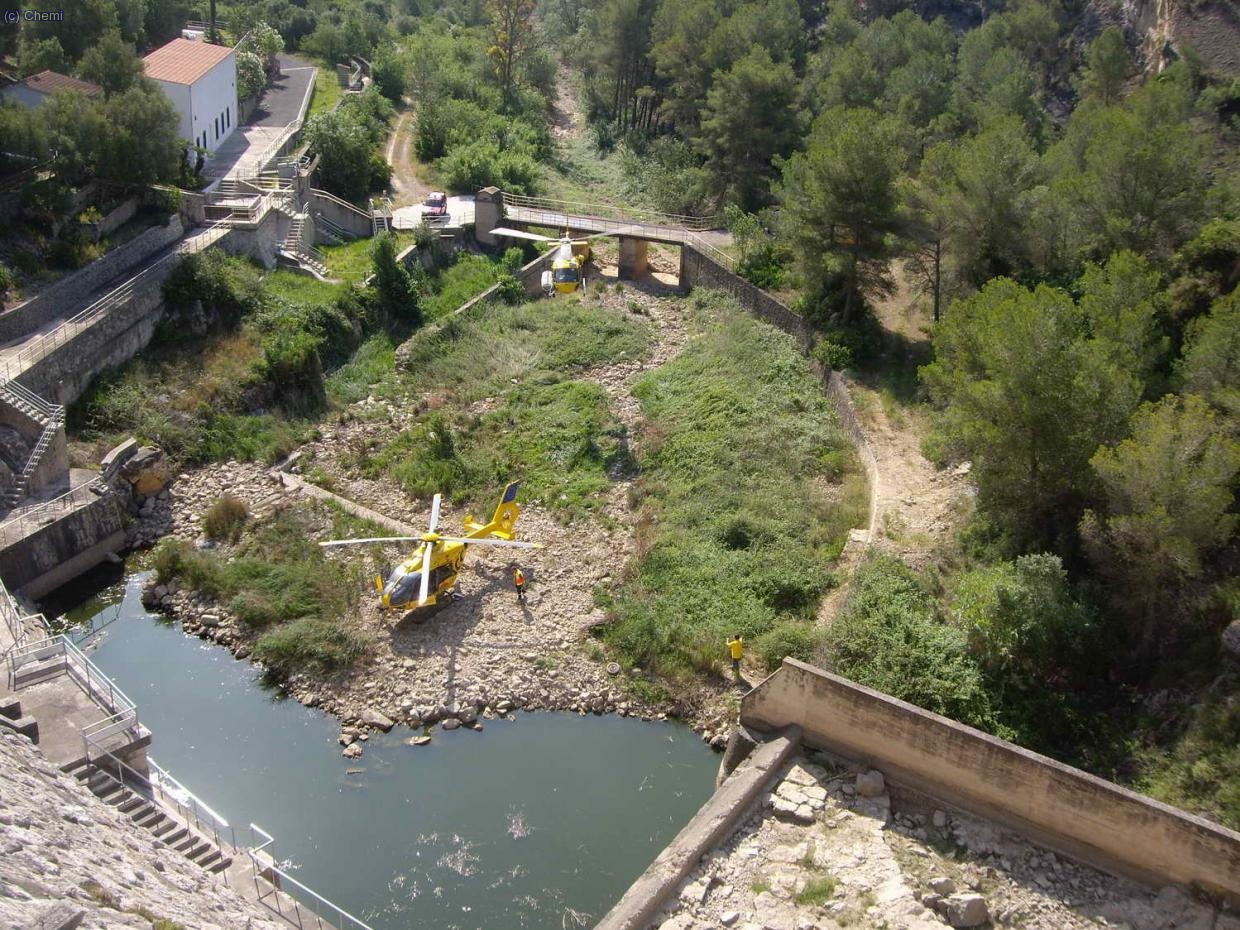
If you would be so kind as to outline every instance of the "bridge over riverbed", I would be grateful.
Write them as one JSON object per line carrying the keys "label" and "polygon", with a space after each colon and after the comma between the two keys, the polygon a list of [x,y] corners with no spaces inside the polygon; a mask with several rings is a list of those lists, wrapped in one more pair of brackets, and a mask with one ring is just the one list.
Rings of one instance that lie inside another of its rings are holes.
{"label": "bridge over riverbed", "polygon": [[499,245],[500,239],[491,231],[503,227],[525,229],[535,228],[565,231],[574,236],[613,234],[619,242],[619,277],[630,280],[643,276],[647,266],[647,247],[650,242],[697,249],[730,270],[734,270],[735,260],[725,249],[731,244],[731,235],[722,229],[721,217],[693,217],[598,203],[591,204],[523,196],[488,187],[478,193],[475,204],[475,233],[479,242]]}

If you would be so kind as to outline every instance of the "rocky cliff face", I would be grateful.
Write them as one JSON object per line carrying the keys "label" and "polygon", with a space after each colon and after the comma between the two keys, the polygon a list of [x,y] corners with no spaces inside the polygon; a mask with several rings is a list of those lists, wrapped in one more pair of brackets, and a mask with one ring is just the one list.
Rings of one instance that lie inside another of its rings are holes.
{"label": "rocky cliff face", "polygon": [[159,848],[155,839],[59,771],[23,737],[3,731],[0,742],[0,928],[56,927],[209,930],[281,930],[285,925],[274,922],[260,905],[247,901],[214,877],[167,848]]}

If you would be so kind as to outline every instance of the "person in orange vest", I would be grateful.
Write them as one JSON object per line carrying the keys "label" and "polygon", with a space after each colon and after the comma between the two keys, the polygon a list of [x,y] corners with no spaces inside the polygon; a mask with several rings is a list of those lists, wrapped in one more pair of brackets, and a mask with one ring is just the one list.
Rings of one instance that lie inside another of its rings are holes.
{"label": "person in orange vest", "polygon": [[734,677],[738,679],[741,677],[740,664],[743,654],[744,639],[739,633],[735,633],[734,638],[727,642],[730,652]]}
{"label": "person in orange vest", "polygon": [[519,566],[514,569],[514,584],[517,596],[518,602],[525,603],[525,589],[526,581],[523,573]]}

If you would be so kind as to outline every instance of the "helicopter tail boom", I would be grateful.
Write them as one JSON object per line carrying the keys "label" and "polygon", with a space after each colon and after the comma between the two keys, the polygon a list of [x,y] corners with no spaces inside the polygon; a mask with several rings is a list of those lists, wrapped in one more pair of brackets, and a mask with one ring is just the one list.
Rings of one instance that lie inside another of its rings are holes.
{"label": "helicopter tail boom", "polygon": [[476,523],[472,517],[467,517],[465,523],[468,537],[477,538],[489,536],[507,541],[513,538],[516,523],[520,513],[520,506],[515,502],[519,488],[519,482],[511,482],[505,489],[489,523],[485,524]]}

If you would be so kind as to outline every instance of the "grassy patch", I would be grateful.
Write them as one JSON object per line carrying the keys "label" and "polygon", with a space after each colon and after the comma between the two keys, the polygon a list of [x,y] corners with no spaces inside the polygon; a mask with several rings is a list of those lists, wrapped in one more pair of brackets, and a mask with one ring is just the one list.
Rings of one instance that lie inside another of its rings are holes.
{"label": "grassy patch", "polygon": [[[490,500],[507,481],[518,477],[523,483],[522,499],[539,502],[568,516],[597,508],[612,471],[623,466],[625,448],[622,428],[610,412],[606,392],[597,384],[572,379],[574,372],[615,358],[639,356],[646,351],[649,333],[645,323],[626,319],[571,299],[518,307],[488,306],[447,322],[439,331],[419,335],[412,341],[408,377],[412,391],[435,396],[435,410],[378,451],[362,456],[359,465],[367,475],[389,474],[415,497],[443,491],[457,501]],[[467,412],[470,403],[484,399],[487,410]]]}
{"label": "grassy patch", "polygon": [[249,515],[247,505],[238,498],[225,494],[210,507],[203,518],[203,529],[206,536],[211,539],[235,542],[239,539]]}
{"label": "grassy patch", "polygon": [[371,336],[355,351],[351,359],[342,365],[327,377],[327,395],[333,402],[343,405],[355,403],[370,395],[391,396],[397,385],[395,366],[395,352],[400,339],[392,333],[382,332]]}
{"label": "grassy patch", "polygon": [[[341,245],[323,245],[320,250],[325,257],[330,276],[341,279],[350,284],[360,284],[364,278],[373,272],[372,248],[375,240],[368,238],[363,238]],[[407,232],[395,232],[397,253],[413,243],[414,236]]]}
{"label": "grassy patch", "polygon": [[820,597],[833,583],[830,566],[841,551],[849,529],[863,520],[864,509],[830,502],[819,484],[825,472],[837,472],[848,443],[836,416],[791,339],[743,313],[730,299],[704,294],[693,297],[698,333],[678,358],[638,381],[635,391],[649,420],[638,445],[641,499],[636,574],[618,598],[605,638],[630,660],[668,675],[716,671],[725,658],[725,640],[740,631],[770,666],[787,654],[809,658],[818,634],[812,624]]}
{"label": "grassy patch", "polygon": [[803,889],[795,894],[794,899],[797,904],[807,906],[821,906],[827,903],[833,897],[836,887],[835,879],[828,875],[821,875],[810,878],[806,883]]}
{"label": "grassy patch", "polygon": [[339,102],[343,93],[333,66],[322,62],[316,62],[318,69],[315,78],[315,85],[307,115],[307,119],[332,110]]}
{"label": "grassy patch", "polygon": [[499,263],[487,256],[478,254],[459,253],[456,263],[433,274],[430,279],[430,292],[423,300],[422,307],[424,320],[430,322],[447,315],[497,282],[503,270]]}
{"label": "grassy patch", "polygon": [[222,602],[247,628],[261,632],[255,647],[255,657],[283,675],[304,669],[327,673],[348,665],[365,651],[365,641],[341,621],[356,610],[363,572],[362,559],[331,560],[317,544],[325,530],[333,535],[347,535],[362,531],[376,536],[379,529],[321,504],[301,504],[277,513],[271,520],[243,535],[235,549],[196,551],[182,541],[166,540],[154,552],[153,564],[160,581],[175,579]]}

